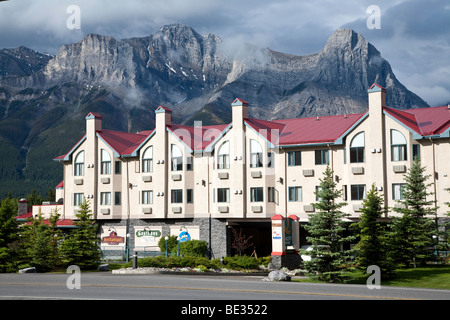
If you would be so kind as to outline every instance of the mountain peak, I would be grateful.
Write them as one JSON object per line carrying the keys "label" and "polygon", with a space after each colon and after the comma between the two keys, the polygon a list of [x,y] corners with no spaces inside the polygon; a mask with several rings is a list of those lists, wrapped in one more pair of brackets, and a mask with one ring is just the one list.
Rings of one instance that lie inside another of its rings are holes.
{"label": "mountain peak", "polygon": [[360,34],[351,29],[342,28],[335,31],[329,38],[324,48],[325,51],[343,50],[350,50],[361,49],[365,50],[370,51],[370,54],[378,54],[379,56],[379,51],[372,45]]}

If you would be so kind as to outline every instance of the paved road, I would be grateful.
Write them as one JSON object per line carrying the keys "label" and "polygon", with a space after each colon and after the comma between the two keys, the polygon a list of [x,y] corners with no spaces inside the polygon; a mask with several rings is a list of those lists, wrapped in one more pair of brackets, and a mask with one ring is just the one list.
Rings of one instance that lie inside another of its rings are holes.
{"label": "paved road", "polygon": [[384,300],[415,299],[450,300],[450,290],[414,289],[410,288],[384,287],[370,290],[365,285],[341,285],[319,284],[288,282],[275,282],[263,281],[264,277],[260,276],[217,276],[173,274],[143,274],[139,275],[121,274],[113,274],[109,272],[95,272],[93,273],[81,273],[79,278],[75,278],[73,274],[0,274],[0,299],[101,299],[144,300],[228,300],[232,301],[255,300],[265,301],[270,300],[345,300],[349,299],[358,300]]}

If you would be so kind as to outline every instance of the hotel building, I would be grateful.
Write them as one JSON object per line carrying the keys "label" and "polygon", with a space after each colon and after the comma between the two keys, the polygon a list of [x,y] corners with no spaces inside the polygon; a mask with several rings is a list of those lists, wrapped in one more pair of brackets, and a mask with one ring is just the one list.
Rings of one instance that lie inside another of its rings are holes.
{"label": "hotel building", "polygon": [[[337,185],[342,191],[342,201],[348,203],[342,210],[349,214],[348,220],[357,221],[361,213],[362,201],[373,183],[384,197],[385,206],[392,209],[402,197],[401,187],[404,182],[404,176],[416,156],[420,158],[433,184],[429,191],[434,193],[430,198],[439,207],[437,217],[447,217],[450,182],[450,110],[448,106],[403,110],[386,107],[386,90],[375,84],[368,89],[369,109],[366,113],[269,121],[251,118],[248,114],[248,103],[237,98],[232,104],[232,123],[224,125],[204,126],[197,122],[193,127],[173,123],[171,109],[161,106],[155,110],[156,124],[154,129],[137,133],[128,133],[102,129],[102,116],[91,112],[86,117],[86,133],[71,150],[55,159],[63,165],[64,179],[55,192],[58,205],[33,206],[33,216],[40,211],[47,215],[56,206],[64,222],[75,219],[79,204],[85,199],[89,200],[94,219],[98,222],[104,253],[127,248],[138,251],[159,251],[157,244],[161,237],[187,231],[193,239],[205,240],[210,243],[213,256],[218,257],[234,254],[231,248],[233,227],[242,228],[244,234],[251,236],[257,255],[269,255],[271,251],[271,218],[277,215],[298,217],[301,225],[308,221],[308,215],[314,214],[315,193],[327,164],[332,168]],[[305,231],[301,227],[300,234],[301,245],[306,244]],[[388,210],[385,219],[394,216],[395,212]]]}

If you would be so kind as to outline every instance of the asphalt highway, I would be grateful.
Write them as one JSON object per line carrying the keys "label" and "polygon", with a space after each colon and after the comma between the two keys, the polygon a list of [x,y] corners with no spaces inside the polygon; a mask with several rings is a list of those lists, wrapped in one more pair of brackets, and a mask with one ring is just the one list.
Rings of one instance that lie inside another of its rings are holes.
{"label": "asphalt highway", "polygon": [[75,274],[59,274],[53,273],[37,274],[0,274],[0,299],[66,299],[99,300],[103,299],[124,300],[223,300],[236,301],[251,300],[255,301],[274,300],[408,300],[450,300],[450,290],[442,290],[390,287],[382,287],[378,289],[370,289],[364,285],[326,284],[320,284],[289,282],[277,282],[265,281],[265,276],[217,276],[181,274],[114,274],[108,272],[79,273],[77,279]]}

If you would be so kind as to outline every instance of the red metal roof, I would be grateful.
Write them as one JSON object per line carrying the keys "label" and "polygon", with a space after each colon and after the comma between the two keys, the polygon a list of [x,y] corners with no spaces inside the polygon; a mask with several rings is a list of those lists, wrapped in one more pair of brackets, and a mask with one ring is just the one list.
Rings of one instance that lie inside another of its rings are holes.
{"label": "red metal roof", "polygon": [[[274,145],[282,146],[312,144],[333,143],[340,138],[367,113],[356,114],[277,120],[269,121],[251,118],[245,119],[245,123]],[[438,135],[450,128],[450,111],[447,106],[440,107],[400,110],[387,107],[382,107],[385,112],[421,136]],[[205,150],[215,139],[219,138],[230,124],[196,127],[173,124],[166,128],[182,141],[193,151]],[[98,136],[114,150],[119,156],[131,156],[154,131],[154,129],[137,133],[131,133],[109,130],[102,130],[97,132]],[[55,158],[55,160],[63,160],[68,154]],[[235,101],[246,103],[243,99],[236,99]],[[171,110],[165,107],[159,106],[165,110]]]}
{"label": "red metal roof", "polygon": [[[247,123],[273,144],[280,146],[325,143],[333,143],[338,139],[360,119],[364,114],[356,114],[333,116],[328,116],[309,118],[301,118],[280,120],[268,121],[253,119],[248,119]],[[277,129],[279,133],[279,139],[275,138]],[[263,133],[265,128],[267,133]]]}
{"label": "red metal roof", "polygon": [[105,142],[120,155],[128,155],[132,153],[148,136],[153,131],[147,131],[140,133],[130,133],[117,131],[107,130],[97,131],[97,133],[103,140]]}
{"label": "red metal roof", "polygon": [[450,127],[450,109],[446,106],[440,106],[442,107],[421,108],[415,109],[399,110],[387,107],[384,107],[384,111],[409,128],[422,136],[428,136],[441,134]]}
{"label": "red metal roof", "polygon": [[[56,226],[61,228],[68,227],[75,227],[74,221],[70,219],[62,219],[57,221]],[[48,219],[44,219],[43,222],[46,225],[50,225],[50,223]],[[26,225],[30,225],[33,223],[30,221],[26,223]]]}
{"label": "red metal roof", "polygon": [[230,124],[226,124],[224,125],[220,125],[204,126],[196,127],[180,125],[172,125],[167,127],[171,132],[175,134],[178,139],[182,141],[193,151],[199,151],[203,150],[222,134],[222,133]]}

